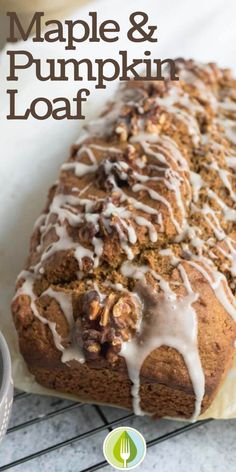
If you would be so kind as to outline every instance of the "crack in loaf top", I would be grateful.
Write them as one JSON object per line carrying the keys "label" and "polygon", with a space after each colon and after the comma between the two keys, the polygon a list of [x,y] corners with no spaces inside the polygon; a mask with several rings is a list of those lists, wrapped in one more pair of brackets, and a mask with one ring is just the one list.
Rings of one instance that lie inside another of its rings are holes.
{"label": "crack in loaf top", "polygon": [[[77,334],[87,360],[102,358],[101,344],[112,345],[112,350],[106,349],[106,358],[112,363],[117,361],[119,352],[125,357],[133,387],[134,409],[140,413],[139,374],[142,365],[132,364],[134,358],[145,359],[151,350],[164,344],[178,350],[184,358],[196,397],[195,414],[199,414],[204,393],[204,377],[197,347],[197,315],[213,296],[214,309],[218,314],[218,303],[235,321],[236,311],[232,291],[235,292],[236,258],[235,223],[236,219],[235,171],[236,165],[236,83],[228,70],[221,70],[213,64],[204,65],[179,59],[176,63],[180,74],[180,82],[141,82],[131,81],[121,87],[114,102],[109,104],[102,116],[87,128],[77,144],[73,146],[70,159],[62,166],[59,181],[51,190],[45,213],[36,221],[27,268],[20,280],[33,280],[34,289],[19,282],[19,294],[27,294],[35,302],[35,292],[40,298],[51,284],[72,294],[74,290],[81,294],[78,310],[85,315],[77,319]],[[70,326],[72,326],[71,309],[57,297]],[[57,349],[63,350],[63,342],[58,338],[55,326],[50,324]],[[141,320],[146,317],[153,326],[153,333],[148,334],[148,327]],[[170,320],[174,317],[177,327],[174,331]],[[199,277],[204,280],[204,287],[199,286]],[[125,351],[125,343],[133,340]],[[140,349],[142,341],[148,349]],[[36,306],[30,307],[37,316]],[[193,361],[197,367],[197,374],[193,368]],[[98,318],[100,328],[94,325]],[[167,328],[163,319],[169,320]]]}

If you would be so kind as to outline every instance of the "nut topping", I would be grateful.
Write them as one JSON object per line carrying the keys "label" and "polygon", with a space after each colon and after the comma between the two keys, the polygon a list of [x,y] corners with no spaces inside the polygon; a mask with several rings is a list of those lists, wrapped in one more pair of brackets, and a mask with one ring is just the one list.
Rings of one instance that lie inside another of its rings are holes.
{"label": "nut topping", "polygon": [[84,348],[89,354],[90,359],[96,359],[100,353],[101,349],[101,347],[99,343],[98,342],[94,342],[91,340],[89,340],[84,342]]}
{"label": "nut topping", "polygon": [[116,296],[115,294],[112,294],[108,295],[106,303],[104,309],[103,309],[101,318],[100,323],[101,326],[106,326],[108,322],[109,318],[109,314],[112,307],[115,301]]}
{"label": "nut topping", "polygon": [[98,293],[95,289],[83,295],[79,302],[79,311],[76,323],[78,341],[82,339],[82,344],[85,354],[87,360],[107,361],[113,364],[118,361],[118,354],[121,348],[122,342],[128,341],[135,333],[140,308],[134,296],[130,293],[110,293],[102,302]]}
{"label": "nut topping", "polygon": [[128,300],[125,299],[125,297],[121,297],[118,301],[113,308],[113,316],[116,318],[122,316],[120,315],[127,316],[131,313],[131,307],[128,303]]}
{"label": "nut topping", "polygon": [[89,292],[83,302],[82,307],[83,312],[88,315],[90,320],[95,320],[97,317],[99,313],[100,307],[100,298],[98,292],[94,290]]}

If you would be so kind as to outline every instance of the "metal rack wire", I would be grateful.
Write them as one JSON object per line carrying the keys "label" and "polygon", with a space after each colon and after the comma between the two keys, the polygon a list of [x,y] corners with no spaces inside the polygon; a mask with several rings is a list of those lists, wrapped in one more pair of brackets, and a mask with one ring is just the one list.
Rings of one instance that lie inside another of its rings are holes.
{"label": "metal rack wire", "polygon": [[[107,433],[115,427],[125,425],[130,419],[134,419],[134,415],[128,412],[117,419],[109,420],[101,407],[94,405],[90,405],[74,402],[70,402],[68,405],[57,408],[42,415],[38,414],[38,415],[28,420],[9,427],[6,435],[10,435],[14,433],[36,425],[44,423],[60,415],[73,411],[78,411],[81,407],[94,410],[100,421],[99,425],[90,429],[89,430],[55,443],[32,453],[24,455],[20,458],[13,461],[7,462],[0,466],[0,471],[8,470],[20,465],[25,464],[32,461],[32,470],[34,470],[33,461],[39,457],[67,447],[88,438],[96,438],[97,435],[102,432]],[[147,441],[147,447],[150,448],[164,441],[199,427],[199,426],[212,421],[211,419],[200,422],[190,423],[177,426],[175,429],[153,438]],[[103,460],[96,463],[87,468],[81,469],[81,472],[91,472],[99,470],[108,466],[107,461]],[[28,402],[32,395],[22,392],[16,393],[14,398],[15,404],[24,399]],[[22,451],[24,451],[24,446],[22,443]]]}

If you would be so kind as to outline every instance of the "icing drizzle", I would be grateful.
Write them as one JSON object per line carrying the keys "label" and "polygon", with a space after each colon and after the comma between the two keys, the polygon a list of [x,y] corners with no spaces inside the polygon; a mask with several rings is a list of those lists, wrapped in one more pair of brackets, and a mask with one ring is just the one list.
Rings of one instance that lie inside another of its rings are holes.
{"label": "icing drizzle", "polygon": [[[174,348],[182,355],[188,370],[195,394],[195,410],[193,416],[193,420],[200,414],[201,404],[204,394],[205,379],[198,350],[197,333],[197,316],[193,304],[198,298],[198,294],[194,293],[183,265],[178,266],[187,293],[185,297],[178,299],[174,291],[171,289],[169,284],[152,271],[152,275],[160,281],[160,286],[162,290],[161,294],[157,295],[146,284],[142,286],[136,285],[136,292],[140,297],[143,304],[143,318],[136,336],[130,341],[123,344],[121,354],[126,360],[129,377],[133,384],[131,390],[133,401],[133,409],[136,415],[141,415],[145,414],[140,407],[140,372],[144,361],[152,351],[162,346],[168,346]],[[149,267],[136,267],[126,262],[121,269],[122,273],[137,279],[142,279],[143,275],[149,271]]]}
{"label": "icing drizzle", "polygon": [[[134,290],[143,307],[143,316],[138,325],[136,336],[123,344],[120,354],[126,359],[127,367],[132,386],[133,408],[136,414],[142,414],[140,395],[140,372],[145,359],[154,350],[163,345],[176,349],[182,356],[187,367],[195,395],[194,420],[200,413],[205,381],[198,349],[198,325],[195,304],[199,296],[192,288],[181,258],[175,256],[170,248],[172,243],[177,243],[189,256],[188,264],[204,276],[227,313],[236,321],[236,311],[235,302],[226,278],[217,267],[220,253],[225,260],[226,268],[232,277],[236,277],[236,240],[227,234],[221,222],[222,216],[227,223],[236,223],[235,171],[236,167],[235,147],[236,143],[235,120],[223,115],[235,112],[235,101],[222,99],[207,85],[213,73],[210,66],[197,65],[193,68],[179,63],[182,82],[191,83],[198,93],[192,96],[185,91],[181,84],[174,84],[162,94],[153,98],[152,107],[161,110],[160,123],[166,116],[175,118],[177,128],[183,126],[194,150],[205,152],[205,146],[211,147],[210,157],[203,165],[207,171],[216,173],[227,196],[226,201],[220,192],[213,190],[202,174],[195,172],[189,164],[189,158],[181,151],[177,141],[153,125],[147,129],[144,113],[144,92],[141,88],[134,91],[136,95],[134,101],[132,90],[121,90],[117,104],[100,119],[89,126],[85,135],[80,140],[80,146],[74,159],[62,165],[62,173],[72,174],[79,182],[85,180],[84,188],[74,186],[69,193],[57,191],[52,200],[48,212],[39,217],[34,228],[40,233],[40,240],[37,248],[38,260],[19,275],[24,281],[16,296],[26,294],[30,298],[32,313],[51,330],[55,346],[62,354],[62,363],[74,359],[82,363],[85,359],[82,351],[71,336],[70,346],[65,349],[55,323],[48,320],[39,313],[34,287],[35,281],[45,273],[47,260],[60,251],[71,251],[78,264],[78,279],[86,277],[83,260],[88,259],[92,262],[91,272],[102,264],[104,255],[104,241],[99,232],[102,223],[110,235],[116,233],[123,253],[128,261],[123,263],[120,268],[121,275],[136,280]],[[171,263],[179,272],[186,294],[180,299],[166,280],[148,266],[141,266],[134,263],[140,227],[144,228],[151,247],[158,248],[161,255],[170,257]],[[115,123],[115,132],[121,141],[125,131],[123,123],[118,123],[123,105],[139,111],[135,130],[128,139],[129,152],[139,150],[139,155],[134,164],[124,159],[122,149],[115,144],[101,144],[97,138],[111,132]],[[71,294],[50,287],[39,297],[48,296],[56,300],[67,321],[72,334],[74,323]],[[102,169],[102,178],[112,195],[119,196],[115,202],[102,192],[95,199],[92,194],[95,176]],[[87,245],[73,238],[69,230],[83,227],[88,224],[92,226],[93,233]],[[211,115],[211,133],[201,133],[199,117],[206,112],[203,103],[207,102]],[[172,239],[163,250],[158,246],[161,233],[168,233],[167,223],[172,225]],[[146,277],[149,272],[158,283],[161,291],[155,294],[147,283]],[[192,217],[198,214],[211,236],[206,238]],[[121,283],[114,284],[105,282],[114,291],[126,291]],[[228,141],[228,148],[215,138],[217,133]],[[225,168],[215,156],[224,153]],[[204,192],[205,198],[202,203],[201,197]],[[97,209],[99,203],[103,211]],[[53,241],[49,236],[53,232]]]}

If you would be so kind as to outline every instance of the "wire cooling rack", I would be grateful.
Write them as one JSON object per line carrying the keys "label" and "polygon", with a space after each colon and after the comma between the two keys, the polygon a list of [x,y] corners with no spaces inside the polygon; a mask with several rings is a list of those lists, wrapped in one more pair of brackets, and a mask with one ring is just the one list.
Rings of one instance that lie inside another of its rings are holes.
{"label": "wire cooling rack", "polygon": [[147,448],[152,448],[153,446],[194,429],[213,420],[191,423],[185,423],[173,421],[153,421],[148,418],[139,418],[126,411],[111,408],[68,401],[55,398],[38,396],[16,391],[14,399],[12,418],[0,452],[0,471],[16,468],[16,472],[21,470],[25,472],[43,470],[42,458],[47,454],[47,470],[54,471],[62,470],[62,461],[67,461],[66,454],[69,447],[70,466],[66,469],[78,472],[90,472],[104,469],[108,465],[102,454],[102,446],[105,435],[115,427],[122,426],[133,426],[143,433],[147,442]]}

